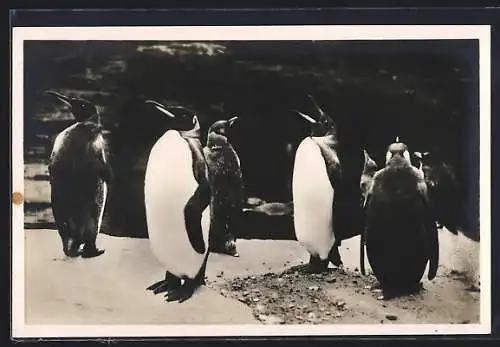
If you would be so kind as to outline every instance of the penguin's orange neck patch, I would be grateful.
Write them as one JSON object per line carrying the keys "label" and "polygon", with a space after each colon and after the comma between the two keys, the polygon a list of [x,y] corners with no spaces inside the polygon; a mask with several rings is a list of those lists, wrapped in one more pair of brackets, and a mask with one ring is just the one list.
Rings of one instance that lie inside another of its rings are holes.
{"label": "penguin's orange neck patch", "polygon": [[18,206],[22,204],[23,200],[23,194],[19,192],[14,192],[12,195],[12,202],[13,204]]}

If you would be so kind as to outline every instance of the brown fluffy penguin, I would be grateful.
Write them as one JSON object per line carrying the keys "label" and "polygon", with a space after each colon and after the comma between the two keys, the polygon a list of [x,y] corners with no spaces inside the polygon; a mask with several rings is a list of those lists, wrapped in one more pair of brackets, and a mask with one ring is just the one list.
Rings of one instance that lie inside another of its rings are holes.
{"label": "brown fluffy penguin", "polygon": [[237,229],[242,217],[242,211],[245,200],[244,186],[239,157],[231,144],[228,140],[229,133],[233,124],[237,121],[238,117],[234,117],[228,120],[220,120],[213,123],[208,130],[207,144],[203,149],[208,168],[208,178],[211,189],[211,221],[209,243],[210,250],[213,252],[227,254],[234,256],[239,256],[236,247]]}
{"label": "brown fluffy penguin", "polygon": [[420,286],[420,281],[429,261],[428,279],[432,280],[436,275],[439,261],[439,247],[437,229],[429,203],[426,183],[421,171],[412,166],[407,146],[398,139],[388,147],[386,155],[386,167],[376,172],[368,192],[365,205],[366,211],[366,227],[365,231],[366,249],[369,262],[375,276],[382,287],[385,298],[418,290]]}

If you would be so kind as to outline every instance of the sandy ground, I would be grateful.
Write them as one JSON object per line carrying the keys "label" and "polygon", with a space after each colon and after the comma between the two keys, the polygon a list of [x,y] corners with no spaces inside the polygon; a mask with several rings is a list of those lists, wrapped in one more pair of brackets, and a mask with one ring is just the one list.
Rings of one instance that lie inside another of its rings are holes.
{"label": "sandy ground", "polygon": [[[450,269],[451,264],[443,264],[436,279],[431,282],[424,281],[424,290],[417,294],[388,301],[377,300],[378,290],[371,290],[375,282],[372,276],[360,276],[357,270],[358,258],[358,239],[354,238],[343,244],[341,250],[345,266],[343,270],[333,269],[323,276],[305,274],[300,265],[307,261],[308,256],[296,241],[238,240],[240,258],[235,258],[218,254],[211,254],[207,271],[207,286],[196,292],[193,298],[182,304],[165,302],[163,296],[151,294],[144,289],[162,277],[164,272],[150,251],[148,240],[111,237],[107,235],[99,235],[99,245],[107,250],[101,257],[90,259],[68,259],[63,255],[58,234],[53,230],[26,230],[26,324],[162,324],[185,323],[197,324],[296,323],[378,323],[383,322],[420,323],[473,323],[479,321],[479,292],[464,280],[464,275]],[[453,240],[446,233],[442,233],[441,248],[446,249]],[[443,261],[449,261],[444,251]]]}
{"label": "sandy ground", "polygon": [[332,269],[324,275],[312,275],[305,273],[303,266],[308,258],[306,251],[295,241],[259,240],[238,240],[239,259],[215,253],[210,256],[207,271],[207,285],[196,292],[193,298],[182,304],[166,302],[163,296],[150,293],[145,288],[163,277],[164,270],[151,253],[147,239],[118,238],[103,234],[99,235],[98,245],[106,249],[106,254],[94,259],[69,259],[64,256],[57,230],[43,229],[45,224],[50,225],[53,219],[50,207],[50,186],[46,180],[47,171],[44,165],[30,164],[25,167],[25,204],[32,204],[25,214],[25,223],[31,228],[25,230],[25,280],[26,324],[166,324],[179,323],[202,324],[290,324],[347,323],[473,323],[479,322],[479,243],[471,241],[460,234],[456,236],[443,229],[440,233],[440,266],[437,278],[431,282],[427,281],[424,273],[423,290],[416,294],[391,300],[378,300],[380,294],[372,275],[359,275],[359,237],[344,241],[340,250],[344,265],[344,269]]}

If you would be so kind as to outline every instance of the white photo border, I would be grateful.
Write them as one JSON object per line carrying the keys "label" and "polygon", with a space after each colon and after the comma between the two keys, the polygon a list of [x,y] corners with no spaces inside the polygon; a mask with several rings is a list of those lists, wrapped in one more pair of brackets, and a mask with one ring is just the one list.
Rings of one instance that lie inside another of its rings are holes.
{"label": "white photo border", "polygon": [[327,40],[454,40],[473,39],[479,41],[480,135],[480,274],[481,281],[480,302],[480,324],[445,324],[339,325],[145,325],[25,325],[24,210],[22,205],[12,205],[12,338],[128,337],[197,337],[220,336],[273,336],[390,335],[491,334],[491,253],[490,145],[491,139],[490,123],[491,113],[490,41],[491,29],[489,25],[307,25],[303,26],[236,26],[122,27],[13,27],[12,35],[12,192],[24,192],[23,129],[23,48],[25,40],[37,40],[162,41],[212,41]]}

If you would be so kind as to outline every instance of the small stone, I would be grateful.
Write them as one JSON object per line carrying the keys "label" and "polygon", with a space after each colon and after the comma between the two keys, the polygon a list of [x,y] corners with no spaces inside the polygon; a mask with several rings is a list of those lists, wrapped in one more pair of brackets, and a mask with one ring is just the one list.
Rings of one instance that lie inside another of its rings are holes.
{"label": "small stone", "polygon": [[377,300],[384,300],[384,296],[382,295],[381,295],[377,297]]}
{"label": "small stone", "polygon": [[323,311],[324,313],[325,309],[324,307],[320,307],[319,309],[322,313]]}
{"label": "small stone", "polygon": [[255,280],[256,278],[256,276],[250,276],[251,281],[252,280]]}
{"label": "small stone", "polygon": [[271,295],[271,297],[273,300],[277,300],[279,298],[279,294],[275,292],[274,291]]}
{"label": "small stone", "polygon": [[262,315],[262,314],[258,316],[258,319],[264,323],[265,324],[284,324],[285,322],[283,318],[277,316],[271,315]]}
{"label": "small stone", "polygon": [[313,312],[309,312],[308,315],[308,320],[312,320],[316,319],[316,314]]}
{"label": "small stone", "polygon": [[298,315],[294,317],[298,320],[304,320],[304,317],[299,315]]}
{"label": "small stone", "polygon": [[256,305],[255,308],[258,312],[264,312],[266,311],[266,307],[263,305],[259,303],[259,304]]}
{"label": "small stone", "polygon": [[340,312],[335,314],[335,318],[339,318],[343,316],[342,315]]}
{"label": "small stone", "polygon": [[392,314],[387,314],[385,317],[388,319],[393,321],[398,319],[398,317],[396,315]]}
{"label": "small stone", "polygon": [[330,314],[331,316],[331,312],[329,311],[325,311],[325,315],[329,316]]}
{"label": "small stone", "polygon": [[252,292],[256,293],[260,293],[260,290],[256,288],[255,288],[251,290]]}
{"label": "small stone", "polygon": [[330,278],[326,281],[329,283],[335,283],[336,282],[336,278]]}
{"label": "small stone", "polygon": [[246,296],[247,296],[251,293],[247,290],[245,290],[244,292],[243,290],[243,295]]}
{"label": "small stone", "polygon": [[220,272],[215,276],[219,278],[223,276],[224,272],[222,271]]}
{"label": "small stone", "polygon": [[370,290],[371,288],[371,286],[370,285],[366,285],[365,287],[364,285],[364,289]]}
{"label": "small stone", "polygon": [[373,291],[371,292],[376,293],[380,293],[383,291],[381,289],[375,288],[371,290]]}
{"label": "small stone", "polygon": [[252,299],[253,302],[257,302],[261,300],[260,299],[255,297],[255,298]]}
{"label": "small stone", "polygon": [[309,290],[314,291],[318,291],[319,289],[319,287],[317,286],[312,286],[308,287]]}
{"label": "small stone", "polygon": [[292,303],[288,305],[288,308],[291,309],[295,307],[296,306]]}
{"label": "small stone", "polygon": [[341,301],[338,301],[336,304],[337,307],[340,308],[344,308],[345,306],[345,302]]}
{"label": "small stone", "polygon": [[352,283],[354,284],[358,284],[357,280],[353,280]]}
{"label": "small stone", "polygon": [[227,294],[227,290],[223,289],[221,291],[220,289],[220,294],[224,296],[225,295]]}
{"label": "small stone", "polygon": [[313,301],[314,303],[318,303],[318,299],[315,298]]}

